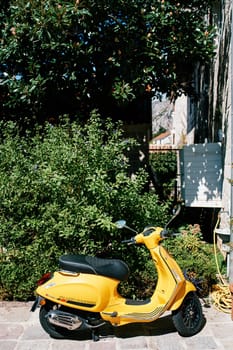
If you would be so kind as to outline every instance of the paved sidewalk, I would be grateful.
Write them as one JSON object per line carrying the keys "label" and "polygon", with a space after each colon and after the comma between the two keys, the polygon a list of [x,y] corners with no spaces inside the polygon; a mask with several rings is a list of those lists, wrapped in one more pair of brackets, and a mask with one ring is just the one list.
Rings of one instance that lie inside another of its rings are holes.
{"label": "paved sidewalk", "polygon": [[85,350],[185,350],[189,349],[196,350],[233,350],[233,322],[230,315],[217,311],[213,307],[207,308],[203,306],[203,310],[206,320],[206,324],[200,333],[192,337],[184,338],[178,335],[172,323],[170,313],[151,324],[143,325],[131,325],[125,326],[115,329],[113,334],[109,337],[101,338],[99,342],[94,342],[90,339],[78,340],[55,340],[51,338],[44,332],[39,323],[38,314],[39,310],[31,314],[30,310],[32,303],[0,302],[0,350]]}

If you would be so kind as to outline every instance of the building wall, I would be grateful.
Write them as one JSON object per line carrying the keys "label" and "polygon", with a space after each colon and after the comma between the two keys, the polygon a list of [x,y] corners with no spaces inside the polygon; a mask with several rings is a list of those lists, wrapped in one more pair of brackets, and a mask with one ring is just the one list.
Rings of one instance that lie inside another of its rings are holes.
{"label": "building wall", "polygon": [[209,90],[208,92],[209,98],[209,109],[208,122],[209,134],[212,140],[216,142],[221,141],[223,146],[223,164],[224,162],[223,174],[222,209],[220,213],[221,220],[220,225],[220,229],[230,232],[230,223],[231,195],[232,187],[229,181],[231,177],[231,169],[232,165],[231,154],[232,143],[231,126],[232,121],[231,114],[231,49],[230,45],[231,37],[231,12],[232,0],[226,0],[224,1],[218,2],[218,7],[216,3],[214,19],[218,29],[218,38],[216,41],[217,48],[216,55],[211,70]]}
{"label": "building wall", "polygon": [[223,0],[221,1],[216,1],[214,5],[211,20],[217,27],[216,50],[216,55],[210,66],[197,66],[194,74],[194,78],[196,90],[199,95],[199,99],[195,101],[185,96],[183,96],[176,101],[173,112],[173,128],[175,131],[175,137],[178,145],[187,144],[216,143],[221,141],[222,147],[223,171],[222,200],[222,207],[220,211],[220,230],[225,233],[230,232],[231,195],[232,187],[230,183],[232,165],[231,152],[233,140],[232,130],[231,91],[231,49],[230,45],[231,41],[231,12],[232,0]]}
{"label": "building wall", "polygon": [[[204,66],[197,65],[194,74],[194,79],[196,91],[199,95],[199,99],[195,101],[188,97],[183,95],[177,99],[174,105],[167,106],[169,117],[169,129],[175,136],[175,143],[178,148],[184,145],[211,143],[216,143],[220,142],[222,146],[223,172],[222,199],[222,205],[220,213],[220,230],[229,231],[230,226],[231,196],[232,187],[230,183],[232,165],[231,152],[233,140],[232,130],[231,91],[231,12],[232,0],[221,0],[214,3],[213,8],[213,12],[209,19],[217,28],[216,49],[216,54],[213,60],[212,64]],[[157,109],[157,113],[152,113],[152,119],[158,128],[159,123],[166,126],[166,121],[160,115],[161,109]]]}

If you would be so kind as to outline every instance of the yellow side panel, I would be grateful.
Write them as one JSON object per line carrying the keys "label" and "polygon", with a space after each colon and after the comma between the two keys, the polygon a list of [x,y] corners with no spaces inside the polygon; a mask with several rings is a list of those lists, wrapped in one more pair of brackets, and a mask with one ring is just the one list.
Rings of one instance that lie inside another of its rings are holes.
{"label": "yellow side panel", "polygon": [[72,274],[59,272],[55,272],[54,277],[44,284],[37,288],[37,294],[45,298],[60,304],[79,309],[88,310],[95,312],[101,312],[107,305],[111,296],[119,282],[107,277],[89,274]]}

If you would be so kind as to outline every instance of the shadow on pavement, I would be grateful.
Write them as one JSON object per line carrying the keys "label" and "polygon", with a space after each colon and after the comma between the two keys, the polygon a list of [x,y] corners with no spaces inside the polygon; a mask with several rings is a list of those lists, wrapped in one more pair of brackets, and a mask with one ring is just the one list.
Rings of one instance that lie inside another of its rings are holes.
{"label": "shadow on pavement", "polygon": [[173,324],[171,316],[169,315],[170,316],[165,316],[156,320],[156,321],[149,323],[139,323],[131,324],[119,327],[114,329],[115,330],[114,334],[116,337],[123,338],[127,338],[146,335],[147,336],[161,335],[176,332],[176,330]]}
{"label": "shadow on pavement", "polygon": [[[80,329],[75,335],[75,331],[71,336],[71,333],[65,338],[75,340],[88,340],[92,339],[96,341],[100,338],[110,338],[114,337],[119,338],[131,338],[141,336],[156,336],[163,335],[171,333],[176,333],[177,331],[173,323],[171,315],[167,315],[160,318],[155,321],[148,323],[137,323],[125,325],[124,326],[114,327],[110,324],[105,325],[100,328],[96,330],[95,337],[97,338],[93,339],[91,331],[85,330],[81,331]],[[206,323],[206,319],[203,314],[203,321],[202,330]]]}
{"label": "shadow on pavement", "polygon": [[[173,324],[172,319],[170,315],[160,318],[154,322],[148,323],[138,323],[130,324],[118,327],[114,327],[109,324],[102,327],[95,333],[101,338],[115,337],[120,338],[130,338],[138,336],[154,336],[177,332]],[[92,336],[91,332],[84,330],[86,331],[80,331],[75,334],[67,336],[68,339],[79,340],[91,340]]]}

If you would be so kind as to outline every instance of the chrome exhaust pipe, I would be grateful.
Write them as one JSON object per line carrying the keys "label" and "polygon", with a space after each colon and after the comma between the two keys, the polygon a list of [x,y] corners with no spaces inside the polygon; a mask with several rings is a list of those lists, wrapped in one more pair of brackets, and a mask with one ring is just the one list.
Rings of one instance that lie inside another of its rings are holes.
{"label": "chrome exhaust pipe", "polygon": [[74,330],[78,329],[82,326],[83,322],[79,317],[73,314],[72,314],[57,310],[50,310],[46,316],[46,317],[50,323],[56,326],[62,327],[67,329],[70,330]]}

